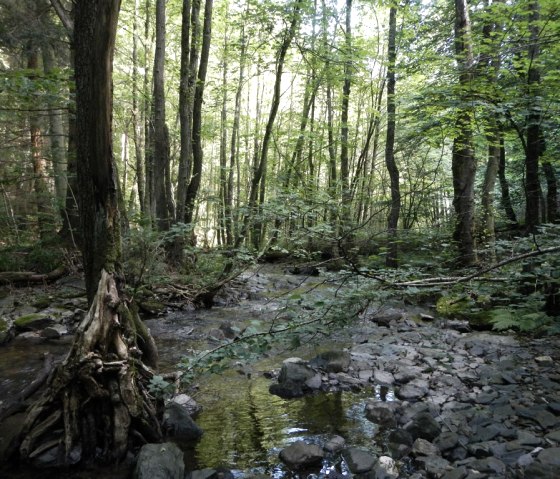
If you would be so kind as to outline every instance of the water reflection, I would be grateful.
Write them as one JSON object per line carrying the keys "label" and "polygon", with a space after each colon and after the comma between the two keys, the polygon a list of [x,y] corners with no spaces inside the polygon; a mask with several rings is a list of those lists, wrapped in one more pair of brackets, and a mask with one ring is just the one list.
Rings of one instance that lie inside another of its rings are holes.
{"label": "water reflection", "polygon": [[[344,437],[349,444],[375,450],[374,437],[377,427],[364,418],[365,399],[374,395],[373,391],[358,393],[341,392],[306,396],[299,399],[285,400],[268,393],[269,380],[259,377],[250,380],[236,376],[225,376],[210,382],[203,392],[205,409],[197,418],[197,423],[206,431],[194,451],[190,452],[187,462],[188,469],[227,467],[233,470],[264,474],[270,477],[289,477],[289,472],[279,463],[278,454],[282,448],[295,441],[302,440],[322,445],[335,434]],[[326,460],[319,476],[323,477],[332,466],[332,460]]]}

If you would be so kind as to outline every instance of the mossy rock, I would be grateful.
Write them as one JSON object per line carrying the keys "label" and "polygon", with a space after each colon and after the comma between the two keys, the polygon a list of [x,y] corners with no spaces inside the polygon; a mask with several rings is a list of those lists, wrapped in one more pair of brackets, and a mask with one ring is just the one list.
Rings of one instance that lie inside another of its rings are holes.
{"label": "mossy rock", "polygon": [[54,323],[55,321],[52,316],[42,313],[34,313],[22,316],[21,316],[14,320],[14,325],[18,331],[30,331],[39,330],[44,328]]}
{"label": "mossy rock", "polygon": [[473,330],[482,331],[494,330],[492,319],[493,317],[492,311],[480,311],[471,313],[465,315],[465,317],[468,321],[469,325]]}
{"label": "mossy rock", "polygon": [[468,314],[469,308],[473,305],[471,301],[463,296],[451,295],[447,295],[439,298],[436,304],[436,311],[441,315],[448,318],[463,317]]}
{"label": "mossy rock", "polygon": [[53,300],[52,296],[46,295],[40,295],[36,297],[35,298],[31,304],[35,307],[39,309],[43,309],[47,308],[52,305]]}
{"label": "mossy rock", "polygon": [[164,304],[154,300],[143,300],[138,303],[141,310],[143,312],[153,316],[157,316],[161,315],[165,313],[167,308]]}

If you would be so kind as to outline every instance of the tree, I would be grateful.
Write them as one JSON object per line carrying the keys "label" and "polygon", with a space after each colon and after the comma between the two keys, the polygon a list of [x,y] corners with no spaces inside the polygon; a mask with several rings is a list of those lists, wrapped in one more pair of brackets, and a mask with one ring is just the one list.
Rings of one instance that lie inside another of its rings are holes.
{"label": "tree", "polygon": [[400,209],[400,196],[399,171],[395,160],[394,153],[396,113],[395,88],[396,81],[395,76],[396,52],[396,23],[397,7],[391,6],[390,11],[388,45],[387,93],[387,132],[385,154],[385,160],[387,169],[390,177],[391,205],[387,223],[389,242],[386,263],[387,267],[398,267],[397,256],[398,247],[397,238],[397,231]]}
{"label": "tree", "polygon": [[474,154],[472,122],[473,113],[470,90],[473,76],[473,59],[471,30],[467,0],[455,0],[455,51],[459,77],[459,102],[453,143],[452,166],[454,192],[453,205],[455,209],[456,219],[453,238],[457,245],[459,253],[458,264],[465,266],[473,264],[476,260],[474,229],[474,186],[476,170],[476,163]]}
{"label": "tree", "polygon": [[137,354],[144,350],[146,363],[155,364],[153,341],[128,304],[121,291],[119,212],[118,208],[116,175],[112,149],[111,119],[112,113],[112,62],[120,0],[78,0],[75,5],[75,28],[74,33],[75,63],[78,172],[83,238],[83,257],[87,294],[91,308],[78,328],[75,341],[67,358],[55,370],[46,390],[28,412],[19,442],[19,453],[22,460],[42,460],[53,465],[67,465],[90,461],[115,462],[123,460],[130,443],[141,437],[150,440],[159,440],[160,433],[154,407],[146,390],[146,383],[152,374]]}

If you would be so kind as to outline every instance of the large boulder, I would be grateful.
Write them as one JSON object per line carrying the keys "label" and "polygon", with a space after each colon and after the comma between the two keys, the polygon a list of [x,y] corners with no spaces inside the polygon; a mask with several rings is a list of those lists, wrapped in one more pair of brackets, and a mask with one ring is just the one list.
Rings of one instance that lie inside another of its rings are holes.
{"label": "large boulder", "polygon": [[425,439],[428,441],[434,440],[441,432],[441,427],[429,412],[421,412],[415,416],[404,428],[412,435],[414,439],[419,438]]}
{"label": "large boulder", "polygon": [[175,402],[171,402],[166,405],[163,418],[162,427],[163,431],[166,436],[174,438],[180,441],[190,441],[199,439],[203,433],[202,429],[193,421],[186,407]]}
{"label": "large boulder", "polygon": [[308,444],[303,441],[297,441],[285,448],[280,452],[279,457],[290,469],[295,470],[303,469],[321,464],[324,455],[323,451],[318,445],[312,444]]}
{"label": "large boulder", "polygon": [[334,373],[347,372],[350,365],[351,357],[347,351],[340,351],[333,350],[322,352],[309,362],[311,365],[319,368],[325,371]]}
{"label": "large boulder", "polygon": [[146,444],[141,448],[133,476],[134,479],[184,479],[185,468],[183,458],[183,453],[179,447],[172,443],[164,443],[160,444]]}

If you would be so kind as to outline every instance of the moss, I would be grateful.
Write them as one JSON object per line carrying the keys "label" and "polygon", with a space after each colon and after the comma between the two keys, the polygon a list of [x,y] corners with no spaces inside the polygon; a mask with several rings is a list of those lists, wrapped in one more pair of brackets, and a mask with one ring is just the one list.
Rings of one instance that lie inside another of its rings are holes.
{"label": "moss", "polygon": [[3,333],[7,331],[8,329],[8,324],[6,320],[2,318],[0,318],[0,333]]}
{"label": "moss", "polygon": [[14,321],[14,325],[19,328],[24,328],[33,323],[39,321],[44,320],[48,320],[49,316],[39,313],[34,313],[22,316],[21,316]]}
{"label": "moss", "polygon": [[33,300],[32,305],[33,306],[39,309],[44,309],[50,306],[53,298],[47,295],[42,295],[38,296]]}

